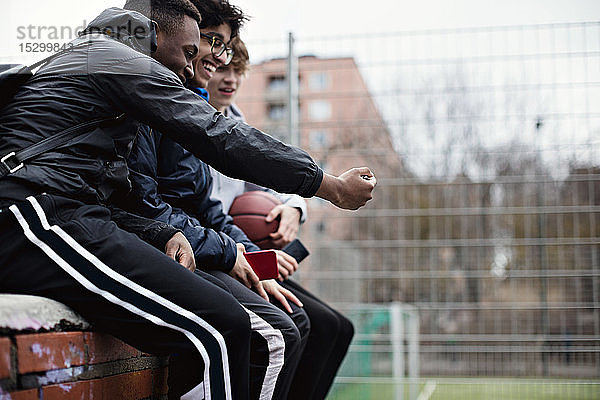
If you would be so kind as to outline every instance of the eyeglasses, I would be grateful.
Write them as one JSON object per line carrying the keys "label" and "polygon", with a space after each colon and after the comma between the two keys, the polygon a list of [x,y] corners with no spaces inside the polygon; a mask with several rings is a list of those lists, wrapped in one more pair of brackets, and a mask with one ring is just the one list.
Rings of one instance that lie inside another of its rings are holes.
{"label": "eyeglasses", "polygon": [[224,53],[226,53],[226,58],[225,65],[227,65],[232,61],[234,53],[233,49],[227,47],[223,40],[217,37],[201,33],[200,32],[201,37],[208,39],[211,44],[211,52],[214,57],[220,57]]}

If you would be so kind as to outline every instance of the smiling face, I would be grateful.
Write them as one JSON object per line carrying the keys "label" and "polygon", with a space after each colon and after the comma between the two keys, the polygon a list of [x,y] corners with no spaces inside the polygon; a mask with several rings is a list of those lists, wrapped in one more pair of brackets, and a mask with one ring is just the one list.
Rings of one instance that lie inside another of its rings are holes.
{"label": "smiling face", "polygon": [[210,95],[210,104],[218,110],[222,112],[231,104],[233,103],[243,79],[243,74],[232,65],[220,66],[209,81],[207,88]]}
{"label": "smiling face", "polygon": [[[194,61],[194,77],[189,83],[190,85],[202,88],[206,88],[208,82],[219,67],[225,64],[227,57],[225,52],[218,57],[214,57],[211,51],[211,39],[202,36],[200,42],[198,56]],[[222,24],[217,27],[211,27],[203,28],[199,31],[203,34],[221,39],[225,44],[229,43],[231,36],[231,30],[228,24]]]}
{"label": "smiling face", "polygon": [[163,30],[159,26],[157,30],[157,49],[153,56],[156,60],[177,74],[183,84],[194,77],[194,72],[192,62],[197,55],[201,43],[199,30],[197,21],[186,15],[180,28],[171,33],[167,33]]}

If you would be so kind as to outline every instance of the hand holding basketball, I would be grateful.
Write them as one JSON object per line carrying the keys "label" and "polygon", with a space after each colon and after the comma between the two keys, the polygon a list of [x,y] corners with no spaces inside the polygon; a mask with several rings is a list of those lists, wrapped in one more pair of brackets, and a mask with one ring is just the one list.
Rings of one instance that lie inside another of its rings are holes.
{"label": "hand holding basketball", "polygon": [[230,208],[229,214],[233,217],[233,221],[248,237],[253,242],[262,249],[270,249],[275,247],[270,235],[278,230],[279,224],[279,218],[267,223],[266,218],[274,207],[282,204],[276,197],[264,191],[248,191],[235,198]]}

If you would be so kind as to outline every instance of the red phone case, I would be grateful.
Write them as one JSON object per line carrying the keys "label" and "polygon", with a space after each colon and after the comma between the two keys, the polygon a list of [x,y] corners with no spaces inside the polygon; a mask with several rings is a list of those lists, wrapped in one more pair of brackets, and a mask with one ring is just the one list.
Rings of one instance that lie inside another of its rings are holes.
{"label": "red phone case", "polygon": [[244,256],[259,278],[261,280],[272,279],[276,279],[278,275],[277,256],[274,250],[260,250],[262,251],[246,252],[245,251]]}

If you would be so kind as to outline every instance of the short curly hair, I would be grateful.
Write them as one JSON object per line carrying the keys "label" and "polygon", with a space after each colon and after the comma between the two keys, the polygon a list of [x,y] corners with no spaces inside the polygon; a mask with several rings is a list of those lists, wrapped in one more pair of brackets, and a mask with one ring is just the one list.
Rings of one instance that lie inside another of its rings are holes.
{"label": "short curly hair", "polygon": [[219,26],[225,23],[230,27],[232,32],[231,35],[232,38],[238,35],[240,29],[248,19],[244,14],[240,8],[234,5],[230,4],[228,0],[190,0],[196,7],[202,16],[202,20],[199,25],[200,29]]}
{"label": "short curly hair", "polygon": [[174,33],[177,29],[181,27],[183,22],[183,17],[187,15],[195,20],[199,25],[201,22],[201,14],[195,6],[190,0],[127,0],[123,8],[129,10],[136,11],[156,22],[162,30],[168,34]]}

